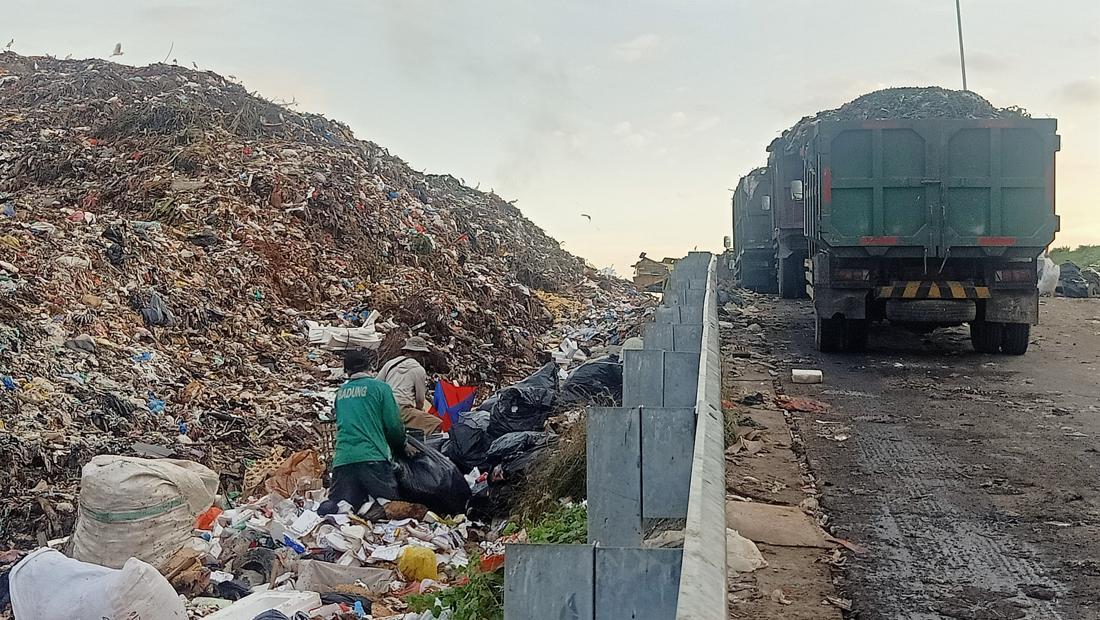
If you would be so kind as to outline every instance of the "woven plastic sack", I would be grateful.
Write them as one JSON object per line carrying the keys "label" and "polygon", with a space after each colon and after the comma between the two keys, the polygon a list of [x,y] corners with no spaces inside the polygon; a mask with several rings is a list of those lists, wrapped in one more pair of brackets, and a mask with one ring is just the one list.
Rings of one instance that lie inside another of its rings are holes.
{"label": "woven plastic sack", "polygon": [[188,541],[197,517],[212,505],[218,485],[218,475],[200,464],[189,461],[101,455],[93,458],[82,470],[79,514],[70,542],[70,554],[74,559],[120,569],[132,556],[158,568]]}

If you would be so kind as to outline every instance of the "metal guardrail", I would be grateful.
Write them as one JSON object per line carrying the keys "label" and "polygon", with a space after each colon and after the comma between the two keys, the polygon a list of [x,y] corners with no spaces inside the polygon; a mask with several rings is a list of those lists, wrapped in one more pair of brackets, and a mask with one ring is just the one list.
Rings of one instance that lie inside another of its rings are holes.
{"label": "metal guardrail", "polygon": [[[643,349],[625,350],[623,407],[588,409],[588,467],[589,545],[509,545],[506,553],[505,612],[506,620],[567,619],[705,620],[726,618],[726,594],[723,429],[720,399],[715,260],[709,253],[693,253],[676,265],[653,323],[646,328]],[[670,522],[685,524],[683,548],[656,548],[643,546],[650,525]]]}

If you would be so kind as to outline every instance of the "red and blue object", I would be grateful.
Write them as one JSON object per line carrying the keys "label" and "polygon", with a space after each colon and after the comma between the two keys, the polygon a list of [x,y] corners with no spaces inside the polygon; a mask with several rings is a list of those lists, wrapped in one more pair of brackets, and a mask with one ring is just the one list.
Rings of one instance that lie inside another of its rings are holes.
{"label": "red and blue object", "polygon": [[436,382],[432,406],[429,412],[441,419],[441,430],[448,433],[452,425],[460,419],[462,414],[472,409],[477,390],[477,386],[457,386],[445,380],[440,380]]}

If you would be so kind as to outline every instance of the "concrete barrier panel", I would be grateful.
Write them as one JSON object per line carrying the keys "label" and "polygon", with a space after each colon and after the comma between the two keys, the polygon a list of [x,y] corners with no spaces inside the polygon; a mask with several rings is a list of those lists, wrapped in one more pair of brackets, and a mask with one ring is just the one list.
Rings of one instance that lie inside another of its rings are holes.
{"label": "concrete barrier panel", "polygon": [[646,326],[644,332],[644,349],[662,350],[699,353],[701,345],[702,323],[686,324],[673,324],[651,323]]}
{"label": "concrete barrier panel", "polygon": [[[637,549],[597,548],[595,552],[595,620],[674,620],[676,611],[676,596],[681,570],[681,549]],[[547,614],[548,619],[557,617]]]}
{"label": "concrete barrier panel", "polygon": [[674,352],[642,349],[644,350],[624,350],[624,382],[623,407],[649,406],[654,407],[690,407],[695,405],[699,366],[699,354],[691,352]]}
{"label": "concrete barrier panel", "polygon": [[687,514],[695,430],[695,408],[646,408],[640,409],[641,425],[641,443],[642,517],[648,519],[684,519]]}
{"label": "concrete barrier panel", "polygon": [[595,620],[593,611],[595,570],[594,547],[587,545],[507,545],[505,556],[505,577],[504,608],[506,620]]}
{"label": "concrete barrier panel", "polygon": [[640,416],[638,408],[589,408],[587,415],[587,484],[588,506],[588,542],[607,546],[631,547],[640,545],[642,538],[642,463]]}

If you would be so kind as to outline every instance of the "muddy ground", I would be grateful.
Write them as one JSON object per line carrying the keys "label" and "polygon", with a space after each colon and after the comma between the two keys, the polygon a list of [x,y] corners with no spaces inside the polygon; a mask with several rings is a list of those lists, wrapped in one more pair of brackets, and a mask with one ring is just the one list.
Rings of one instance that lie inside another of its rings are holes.
{"label": "muddy ground", "polygon": [[[1045,299],[1041,305],[1041,325],[1033,329],[1031,351],[1020,357],[974,353],[965,326],[921,336],[888,326],[875,326],[866,355],[823,355],[815,351],[810,303],[748,295],[734,332],[761,361],[774,363],[780,392],[813,398],[832,405],[826,414],[793,413],[789,418],[814,477],[831,533],[866,547],[865,554],[850,554],[844,570],[835,579],[840,595],[852,599],[853,616],[862,619],[1057,619],[1100,618],[1100,388],[1100,300]],[[791,367],[822,369],[825,383],[819,385],[791,385]]]}

